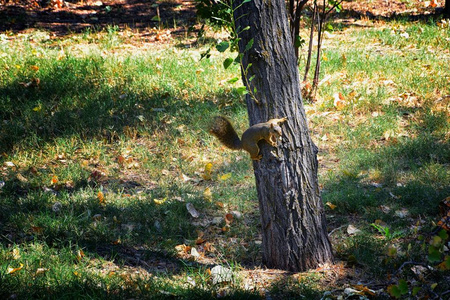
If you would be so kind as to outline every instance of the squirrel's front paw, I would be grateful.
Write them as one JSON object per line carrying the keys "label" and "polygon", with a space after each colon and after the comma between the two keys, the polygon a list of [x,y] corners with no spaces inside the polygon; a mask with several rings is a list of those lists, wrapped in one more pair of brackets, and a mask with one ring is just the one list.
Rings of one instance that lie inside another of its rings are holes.
{"label": "squirrel's front paw", "polygon": [[258,161],[262,158],[262,154],[259,155],[255,157],[251,157],[253,161],[254,160]]}

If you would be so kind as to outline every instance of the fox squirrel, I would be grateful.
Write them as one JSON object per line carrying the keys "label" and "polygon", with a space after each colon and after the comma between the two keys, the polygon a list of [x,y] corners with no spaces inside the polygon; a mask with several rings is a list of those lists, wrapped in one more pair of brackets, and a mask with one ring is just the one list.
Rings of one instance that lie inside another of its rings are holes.
{"label": "fox squirrel", "polygon": [[243,149],[250,153],[251,158],[254,160],[259,160],[263,157],[259,152],[258,142],[263,139],[274,147],[277,145],[277,139],[280,137],[282,133],[280,125],[287,120],[287,118],[275,119],[271,119],[266,122],[256,124],[250,127],[242,134],[242,138],[240,139],[229,120],[227,118],[220,116],[215,116],[211,124],[209,132],[214,135],[227,147],[234,150],[238,150]]}

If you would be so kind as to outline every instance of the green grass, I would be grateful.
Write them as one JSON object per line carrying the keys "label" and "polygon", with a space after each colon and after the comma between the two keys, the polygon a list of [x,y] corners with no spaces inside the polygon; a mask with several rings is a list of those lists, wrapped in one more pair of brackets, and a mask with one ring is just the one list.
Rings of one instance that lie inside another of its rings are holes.
{"label": "green grass", "polygon": [[[0,40],[0,181],[5,183],[0,189],[0,297],[33,298],[174,298],[206,299],[215,297],[255,299],[267,297],[320,299],[325,291],[339,290],[361,281],[384,287],[378,297],[387,296],[387,286],[399,279],[414,279],[414,273],[401,272],[389,282],[386,275],[395,273],[404,261],[410,261],[438,265],[449,252],[441,253],[438,261],[428,262],[434,225],[438,220],[438,202],[450,195],[449,99],[449,30],[430,23],[391,22],[366,29],[345,28],[327,41],[321,78],[329,78],[320,86],[318,101],[306,106],[313,138],[320,148],[320,178],[324,203],[336,204],[335,210],[325,206],[336,258],[344,267],[335,273],[313,271],[302,274],[266,273],[261,269],[259,212],[251,165],[246,153],[227,151],[207,132],[207,123],[216,114],[228,115],[241,133],[248,126],[244,101],[226,81],[240,74],[236,65],[223,71],[221,54],[215,53],[211,59],[199,60],[202,48],[182,48],[165,45],[154,47],[140,46],[141,39],[120,35],[117,28],[52,39],[47,33],[35,31],[25,35],[1,35]],[[421,283],[423,297],[431,284],[438,283],[435,292],[442,293],[448,289],[443,276],[448,276],[448,271],[435,271]],[[213,284],[208,270],[218,264],[233,269],[233,281],[218,285]],[[396,235],[385,237],[371,223],[380,223]],[[202,180],[205,164],[213,164],[211,180]],[[189,202],[200,212],[200,218],[193,218],[185,208]],[[346,106],[335,108],[333,96],[342,93]],[[224,216],[233,211],[241,212],[227,228]],[[196,260],[187,247],[180,251],[179,245],[194,247],[201,253]],[[362,234],[346,234],[348,224],[354,224]],[[442,251],[443,244],[437,243],[433,247]],[[353,271],[367,276],[349,276]],[[204,195],[208,187],[213,198]],[[408,39],[399,35],[405,32],[409,34]],[[398,216],[403,209],[408,216]]]}

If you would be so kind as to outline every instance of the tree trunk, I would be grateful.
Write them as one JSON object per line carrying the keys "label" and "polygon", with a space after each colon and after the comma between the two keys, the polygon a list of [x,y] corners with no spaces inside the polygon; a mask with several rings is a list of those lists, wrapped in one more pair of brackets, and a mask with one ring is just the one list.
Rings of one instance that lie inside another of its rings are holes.
{"label": "tree trunk", "polygon": [[[256,89],[257,102],[247,94],[247,102],[250,125],[276,118],[287,117],[288,121],[282,125],[283,133],[282,140],[276,149],[264,142],[260,142],[262,159],[253,163],[262,224],[262,242],[263,260],[267,267],[295,271],[303,271],[332,260],[332,252],[326,229],[326,222],[317,179],[317,148],[310,139],[305,113],[302,104],[299,81],[299,76],[287,19],[285,0],[253,0],[244,4],[234,12],[236,27],[241,29],[250,26],[249,30],[243,31],[240,35],[239,49],[243,56],[243,71],[251,64],[247,71],[241,72],[249,78],[255,76],[250,85],[250,90]],[[253,37],[254,42],[249,51],[243,51]],[[244,0],[238,0],[233,7],[238,7]]]}
{"label": "tree trunk", "polygon": [[299,53],[299,49],[298,45],[295,45],[298,35],[299,37],[300,31],[300,20],[302,11],[308,0],[289,0],[289,10],[290,30],[294,46],[294,50],[295,56],[298,63]]}
{"label": "tree trunk", "polygon": [[450,17],[450,0],[445,0],[444,13],[444,15]]}

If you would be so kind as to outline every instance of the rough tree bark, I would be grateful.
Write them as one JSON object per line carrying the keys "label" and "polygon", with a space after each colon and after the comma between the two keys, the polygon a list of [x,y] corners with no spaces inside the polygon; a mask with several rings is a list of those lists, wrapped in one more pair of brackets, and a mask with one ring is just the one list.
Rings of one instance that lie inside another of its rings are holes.
{"label": "rough tree bark", "polygon": [[[243,71],[251,63],[248,72],[242,72],[249,78],[254,75],[250,89],[256,88],[255,95],[259,102],[247,96],[247,103],[249,118],[251,125],[274,118],[288,117],[288,121],[282,125],[283,131],[282,141],[276,149],[264,142],[260,144],[263,158],[253,163],[261,215],[263,243],[263,261],[268,267],[301,272],[332,260],[332,249],[327,235],[325,215],[320,195],[317,174],[317,148],[311,141],[301,97],[298,71],[290,34],[285,2],[284,0],[252,0],[235,11],[234,19],[238,30],[250,26],[249,30],[244,31],[238,36],[242,39],[239,43],[240,52],[244,54],[243,59]],[[251,50],[243,51],[252,37],[254,41]],[[234,3],[234,7],[238,7],[243,0],[239,0]]]}

